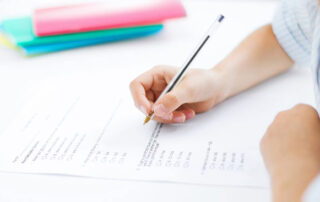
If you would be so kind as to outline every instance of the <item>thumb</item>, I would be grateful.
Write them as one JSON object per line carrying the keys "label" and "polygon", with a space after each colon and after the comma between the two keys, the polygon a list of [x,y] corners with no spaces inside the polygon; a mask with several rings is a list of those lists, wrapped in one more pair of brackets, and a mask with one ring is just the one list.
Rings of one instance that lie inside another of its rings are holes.
{"label": "thumb", "polygon": [[172,118],[172,112],[174,111],[186,102],[187,98],[187,97],[184,92],[183,94],[183,89],[179,90],[179,88],[176,88],[171,91],[163,96],[160,100],[157,101],[153,108],[155,115],[161,117],[165,119],[170,119],[171,116]]}

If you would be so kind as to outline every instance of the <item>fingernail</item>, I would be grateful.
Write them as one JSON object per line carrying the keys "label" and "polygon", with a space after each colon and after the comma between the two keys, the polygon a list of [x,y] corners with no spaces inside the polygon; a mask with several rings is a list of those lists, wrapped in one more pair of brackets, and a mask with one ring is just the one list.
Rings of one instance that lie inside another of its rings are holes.
{"label": "fingernail", "polygon": [[195,112],[193,111],[188,111],[185,113],[186,117],[187,120],[191,119],[195,116]]}
{"label": "fingernail", "polygon": [[174,122],[178,123],[182,123],[185,122],[186,117],[182,115],[180,116],[174,117],[173,121],[174,119]]}
{"label": "fingernail", "polygon": [[147,114],[146,110],[144,106],[140,106],[139,109],[140,107],[140,111],[146,115],[147,115]]}
{"label": "fingernail", "polygon": [[155,115],[156,115],[163,118],[167,117],[168,118],[169,113],[167,109],[165,108],[163,104],[158,104],[160,105],[157,105],[154,107],[154,111]]}

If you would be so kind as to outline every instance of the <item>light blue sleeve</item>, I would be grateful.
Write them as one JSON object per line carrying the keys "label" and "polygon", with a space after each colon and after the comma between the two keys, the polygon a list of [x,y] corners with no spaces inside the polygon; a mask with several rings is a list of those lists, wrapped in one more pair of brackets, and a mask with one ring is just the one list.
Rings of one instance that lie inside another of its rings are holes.
{"label": "light blue sleeve", "polygon": [[[320,14],[320,10],[319,10],[315,24],[319,26],[315,28],[313,40],[314,38],[313,46],[312,63],[312,67],[313,71],[315,74],[316,85],[315,86],[315,93],[318,110],[319,113],[320,111],[320,60]],[[318,176],[314,181],[313,181],[305,193],[304,199],[303,202],[320,202],[320,172]]]}
{"label": "light blue sleeve", "polygon": [[313,182],[310,186],[308,190],[306,191],[305,196],[303,202],[320,202],[320,174]]}
{"label": "light blue sleeve", "polygon": [[[302,65],[310,65],[313,71],[316,85],[315,91],[319,112],[320,106],[320,34],[320,20],[319,7],[316,0],[283,0],[274,17],[272,25],[273,31],[277,39],[282,47],[295,62]],[[304,202],[320,202],[320,174],[313,182],[307,190],[304,197]]]}
{"label": "light blue sleeve", "polygon": [[309,0],[283,0],[275,15],[273,19],[272,26],[273,31],[277,39],[282,47],[287,53],[291,58],[292,60],[301,65],[309,64],[311,55],[311,42],[310,35],[311,37],[310,29],[308,29],[310,25],[310,20],[308,23],[308,19],[310,19],[310,13],[308,4]]}

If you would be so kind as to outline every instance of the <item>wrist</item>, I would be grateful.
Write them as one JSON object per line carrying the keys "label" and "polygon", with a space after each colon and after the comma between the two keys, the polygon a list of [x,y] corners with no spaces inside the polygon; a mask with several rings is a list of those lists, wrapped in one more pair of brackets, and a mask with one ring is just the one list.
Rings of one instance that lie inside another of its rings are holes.
{"label": "wrist", "polygon": [[232,72],[227,72],[225,68],[223,68],[223,64],[221,63],[209,70],[214,73],[214,79],[216,79],[219,87],[219,93],[220,91],[219,100],[221,102],[231,97],[236,94],[232,89]]}
{"label": "wrist", "polygon": [[272,192],[273,198],[273,202],[302,202],[302,197],[304,193],[313,179],[317,176],[319,169],[317,165],[311,163],[305,162],[305,164],[295,165],[280,166],[272,171],[270,172],[271,176]]}
{"label": "wrist", "polygon": [[296,179],[287,177],[288,176],[279,175],[281,176],[273,176],[271,180],[272,192],[272,202],[301,202],[302,197],[305,188],[302,187]]}

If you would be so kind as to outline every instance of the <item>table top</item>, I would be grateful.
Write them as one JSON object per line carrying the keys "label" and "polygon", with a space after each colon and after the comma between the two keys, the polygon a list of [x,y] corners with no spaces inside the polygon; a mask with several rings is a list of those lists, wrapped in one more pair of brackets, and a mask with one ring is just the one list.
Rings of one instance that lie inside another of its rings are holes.
{"label": "table top", "polygon": [[[246,35],[259,27],[271,21],[277,2],[234,1],[184,1],[188,14],[187,18],[167,22],[163,31],[156,35],[145,38],[76,49],[28,58],[24,57],[16,52],[0,46],[0,91],[1,95],[0,108],[0,135],[20,110],[28,96],[26,89],[28,84],[62,75],[66,76],[78,73],[98,73],[106,69],[122,69],[133,78],[133,77],[157,64],[166,64],[174,66],[180,66],[218,13],[223,13],[226,17],[226,21],[213,39],[204,49],[195,62],[194,66],[204,68],[212,67],[232,50]],[[257,189],[242,187],[205,186],[168,183],[156,183],[146,182],[102,180],[63,176],[29,175],[6,173],[0,173],[0,201],[75,201],[79,202],[86,201],[158,201],[216,201],[225,202],[230,201],[265,202],[270,200],[269,189]],[[63,1],[15,0],[13,1],[0,1],[0,19],[10,16],[26,14],[33,8],[46,5],[52,5]]]}

